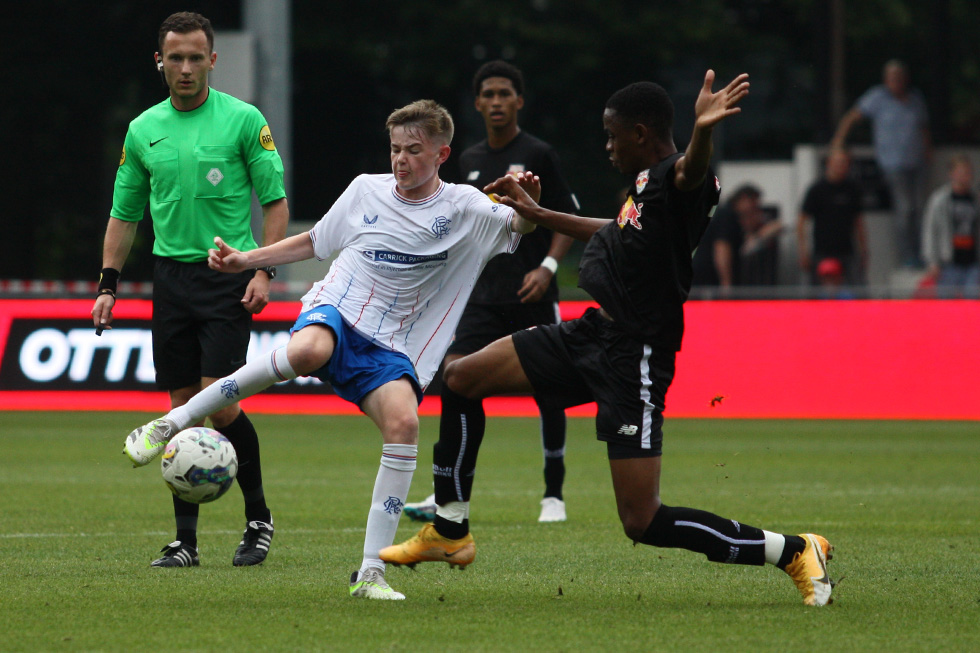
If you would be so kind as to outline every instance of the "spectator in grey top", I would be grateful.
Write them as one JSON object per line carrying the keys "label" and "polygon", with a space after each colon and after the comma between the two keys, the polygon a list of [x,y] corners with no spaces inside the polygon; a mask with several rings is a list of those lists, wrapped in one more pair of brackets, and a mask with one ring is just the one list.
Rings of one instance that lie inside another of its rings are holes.
{"label": "spectator in grey top", "polygon": [[911,267],[920,267],[919,254],[920,217],[927,176],[927,163],[931,156],[932,145],[925,102],[921,93],[911,86],[908,69],[903,62],[892,60],[884,64],[883,83],[866,91],[843,117],[831,142],[832,146],[842,148],[853,125],[866,118],[871,121],[873,142],[876,160],[888,186],[892,200],[897,253],[902,264]]}
{"label": "spectator in grey top", "polygon": [[973,188],[973,166],[969,157],[963,154],[957,154],[950,159],[949,182],[933,192],[926,206],[922,238],[922,255],[927,267],[927,278],[936,283],[940,296],[947,297],[977,296],[980,277],[980,202]]}

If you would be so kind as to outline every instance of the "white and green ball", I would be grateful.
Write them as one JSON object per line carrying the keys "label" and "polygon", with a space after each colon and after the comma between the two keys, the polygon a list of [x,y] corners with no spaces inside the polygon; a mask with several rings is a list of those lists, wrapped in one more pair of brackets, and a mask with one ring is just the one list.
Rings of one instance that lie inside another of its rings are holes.
{"label": "white and green ball", "polygon": [[231,487],[238,470],[237,455],[230,441],[218,431],[204,427],[194,427],[180,432],[168,443],[162,456],[161,466],[163,479],[174,495],[185,501],[193,503],[206,503],[218,499]]}

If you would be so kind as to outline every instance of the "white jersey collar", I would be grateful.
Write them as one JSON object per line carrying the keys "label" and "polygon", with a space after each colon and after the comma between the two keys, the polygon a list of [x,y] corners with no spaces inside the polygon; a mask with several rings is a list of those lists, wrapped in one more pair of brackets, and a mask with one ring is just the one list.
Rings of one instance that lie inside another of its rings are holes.
{"label": "white jersey collar", "polygon": [[440,179],[440,185],[431,195],[425,198],[417,200],[408,199],[400,195],[397,191],[397,184],[393,184],[391,190],[393,196],[399,201],[405,204],[415,206],[421,205],[431,201],[438,197],[444,190],[446,183]]}

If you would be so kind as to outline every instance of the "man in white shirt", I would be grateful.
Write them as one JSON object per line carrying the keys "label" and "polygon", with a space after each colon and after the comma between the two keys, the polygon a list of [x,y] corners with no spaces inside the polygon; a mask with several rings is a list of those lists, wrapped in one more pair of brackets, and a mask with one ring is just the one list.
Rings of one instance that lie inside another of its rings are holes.
{"label": "man in white shirt", "polygon": [[[431,100],[420,100],[393,112],[388,119],[392,174],[358,176],[312,230],[248,252],[237,251],[217,237],[208,262],[213,269],[231,272],[316,258],[322,260],[341,249],[325,277],[307,292],[289,344],[253,361],[193,397],[187,404],[135,430],[127,438],[125,451],[137,465],[146,464],[159,453],[174,434],[193,425],[222,404],[248,397],[275,383],[302,375],[316,376],[330,382],[337,394],[355,404],[380,427],[384,445],[367,524],[361,569],[351,574],[350,595],[376,599],[405,599],[386,584],[379,550],[392,543],[416,464],[418,435],[418,408],[423,391],[436,372],[476,279],[490,257],[515,251],[521,235],[535,228],[511,209],[470,186],[447,184],[439,179],[438,170],[449,156],[454,124],[447,110]],[[540,194],[540,183],[522,176],[522,184]]]}

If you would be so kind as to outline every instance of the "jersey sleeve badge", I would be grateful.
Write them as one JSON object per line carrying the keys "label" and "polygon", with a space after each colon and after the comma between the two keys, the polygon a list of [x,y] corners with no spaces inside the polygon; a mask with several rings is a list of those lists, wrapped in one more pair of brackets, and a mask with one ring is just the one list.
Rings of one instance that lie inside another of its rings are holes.
{"label": "jersey sleeve badge", "polygon": [[119,162],[119,166],[121,166],[125,163],[126,159],[126,154],[125,145],[123,145]]}
{"label": "jersey sleeve badge", "polygon": [[637,193],[638,194],[642,193],[649,181],[649,168],[640,172],[637,177],[635,182]]}
{"label": "jersey sleeve badge", "polygon": [[269,126],[265,124],[260,131],[259,138],[260,143],[263,148],[269,151],[275,151],[275,146]]}

